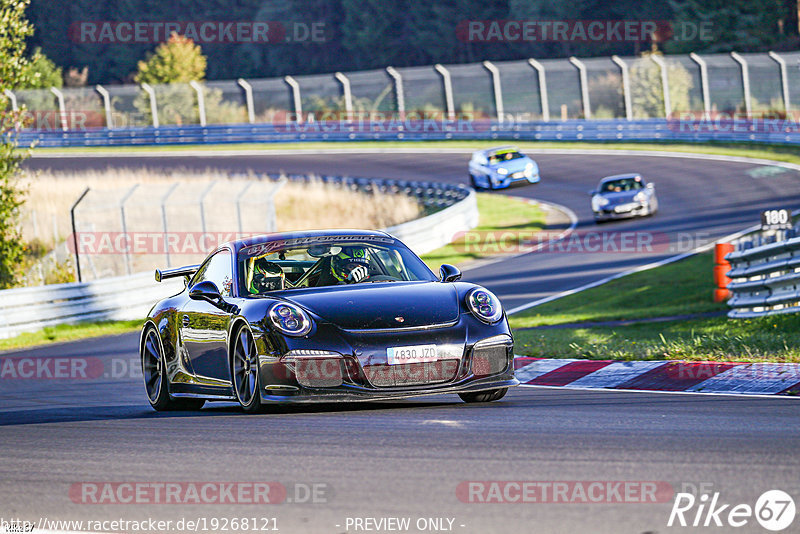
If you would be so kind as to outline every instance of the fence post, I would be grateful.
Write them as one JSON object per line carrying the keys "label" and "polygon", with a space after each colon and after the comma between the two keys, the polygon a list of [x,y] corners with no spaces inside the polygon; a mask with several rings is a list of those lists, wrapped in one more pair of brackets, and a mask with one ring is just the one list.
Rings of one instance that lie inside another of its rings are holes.
{"label": "fence post", "polygon": [[588,90],[588,82],[585,64],[575,57],[569,57],[569,61],[577,68],[579,75],[579,79],[582,101],[582,105],[585,119],[591,119],[591,109]]}
{"label": "fence post", "polygon": [[537,71],[538,77],[540,97],[540,103],[542,111],[542,120],[546,122],[550,122],[549,106],[547,90],[546,77],[544,66],[541,63],[534,59],[530,58],[528,61],[529,65]]}
{"label": "fence post", "polygon": [[203,234],[207,233],[206,232],[206,222],[205,217],[204,202],[205,198],[217,183],[216,181],[213,181],[201,192],[199,200],[201,221],[201,229]]}
{"label": "fence post", "polygon": [[75,218],[75,210],[79,204],[89,192],[91,188],[87,187],[72,205],[70,209],[70,214],[73,237],[73,242],[75,251],[76,267],[76,273],[78,282],[82,282],[82,278],[81,274],[78,237]]}
{"label": "fence post", "polygon": [[492,76],[494,97],[495,99],[496,112],[498,123],[502,125],[504,120],[504,106],[500,74],[499,70],[491,61],[484,61],[483,66],[490,72]]}
{"label": "fence post", "polygon": [[630,82],[628,66],[619,56],[613,55],[611,59],[614,63],[620,67],[622,82],[624,107],[625,109],[626,120],[630,121],[633,119],[631,98],[630,89]]}
{"label": "fence post", "polygon": [[255,183],[251,181],[247,183],[237,196],[235,200],[236,204],[237,220],[239,233],[243,235],[243,226],[241,212],[241,200],[250,187]]}
{"label": "fence post", "polygon": [[244,90],[245,94],[245,99],[248,117],[248,121],[251,125],[255,123],[255,119],[254,104],[251,84],[242,78],[237,79],[237,84]]}
{"label": "fence post", "polygon": [[394,82],[396,103],[399,120],[404,121],[405,119],[405,101],[402,75],[393,67],[390,66],[386,68],[387,73],[393,78]]}
{"label": "fence post", "polygon": [[706,63],[700,56],[693,52],[690,54],[690,58],[700,67],[700,74],[702,94],[704,109],[705,114],[710,117],[711,106],[709,93],[708,72]]}
{"label": "fence post", "polygon": [[166,264],[167,268],[171,267],[171,260],[169,252],[169,243],[168,226],[166,210],[166,202],[168,198],[177,187],[178,187],[179,183],[174,183],[162,197],[160,202],[162,221],[162,225],[164,240]]}
{"label": "fence post", "polygon": [[203,91],[203,87],[196,81],[190,81],[189,84],[195,91],[197,95],[197,103],[199,115],[199,121],[201,126],[206,126],[207,123],[206,118],[206,113],[204,97]]}
{"label": "fence post", "polygon": [[95,86],[95,90],[100,94],[103,100],[103,104],[106,118],[106,126],[109,130],[113,128],[113,118],[109,92],[99,84]]}
{"label": "fence post", "polygon": [[6,97],[8,97],[9,100],[11,104],[11,108],[13,112],[17,112],[18,110],[18,106],[16,96],[11,90],[7,89],[6,88],[3,92]]}
{"label": "fence post", "polygon": [[343,92],[346,116],[348,122],[353,121],[353,108],[352,99],[351,88],[349,80],[346,75],[340,72],[335,72],[335,78],[341,83]]}
{"label": "fence post", "polygon": [[286,177],[281,177],[276,183],[275,185],[268,194],[267,225],[268,232],[273,232],[277,230],[276,210],[275,206],[274,197],[283,187],[288,181]]}
{"label": "fence post", "polygon": [[745,112],[749,118],[751,114],[751,97],[749,73],[748,64],[745,58],[737,53],[733,51],[729,53],[733,59],[740,65],[745,107]]}
{"label": "fence post", "polygon": [[58,102],[59,112],[62,127],[62,131],[68,131],[69,129],[64,98],[63,93],[58,89],[54,87],[50,87],[50,91],[55,95]]}
{"label": "fence post", "polygon": [[790,97],[787,73],[786,64],[785,60],[779,55],[772,51],[768,52],[769,57],[775,61],[779,66],[781,80],[782,94],[787,117],[790,110]]}
{"label": "fence post", "polygon": [[442,77],[444,92],[448,120],[455,120],[455,114],[452,84],[449,71],[441,64],[437,64],[433,67]]}
{"label": "fence post", "polygon": [[296,120],[294,121],[298,124],[302,124],[304,120],[303,121],[303,116],[302,103],[299,83],[291,76],[285,76],[284,78],[285,82],[289,85],[292,91],[293,99],[294,111],[296,115]]}
{"label": "fence post", "polygon": [[119,203],[123,236],[127,240],[127,245],[125,249],[125,262],[126,274],[130,275],[132,271],[130,264],[130,253],[131,241],[128,235],[125,212],[125,204],[129,198],[135,191],[138,188],[139,184],[134,184],[131,188],[122,198]]}
{"label": "fence post", "polygon": [[151,113],[152,121],[154,128],[159,128],[159,123],[157,107],[156,97],[154,89],[147,83],[141,83],[141,88],[149,95]]}
{"label": "fence post", "polygon": [[660,68],[664,103],[665,117],[663,118],[669,118],[672,111],[671,102],[669,91],[668,66],[662,57],[656,54],[651,54],[650,57],[656,65]]}

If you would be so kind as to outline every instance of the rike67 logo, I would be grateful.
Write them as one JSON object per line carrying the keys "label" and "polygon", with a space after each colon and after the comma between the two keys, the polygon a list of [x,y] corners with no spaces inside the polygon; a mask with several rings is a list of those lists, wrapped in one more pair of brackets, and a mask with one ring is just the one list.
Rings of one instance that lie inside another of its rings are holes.
{"label": "rike67 logo", "polygon": [[780,490],[769,490],[759,496],[754,506],[744,503],[734,505],[721,501],[719,491],[712,494],[704,493],[698,497],[691,493],[677,493],[668,521],[667,526],[696,527],[719,527],[738,528],[750,524],[753,518],[765,529],[776,532],[785,530],[792,524],[796,513],[795,503],[790,495]]}

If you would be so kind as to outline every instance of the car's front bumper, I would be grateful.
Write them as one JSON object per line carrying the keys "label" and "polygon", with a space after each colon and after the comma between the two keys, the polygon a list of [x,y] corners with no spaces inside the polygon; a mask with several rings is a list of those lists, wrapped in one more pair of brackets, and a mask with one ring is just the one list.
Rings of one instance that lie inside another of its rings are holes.
{"label": "car's front bumper", "polygon": [[540,176],[538,172],[534,173],[529,173],[521,171],[507,175],[494,174],[491,179],[492,185],[496,189],[509,187],[514,184],[525,183],[534,184],[540,182]]}
{"label": "car's front bumper", "polygon": [[647,203],[632,203],[628,206],[623,206],[621,210],[619,206],[615,206],[605,207],[599,210],[593,212],[596,220],[609,220],[624,219],[645,216],[649,214],[649,207]]}

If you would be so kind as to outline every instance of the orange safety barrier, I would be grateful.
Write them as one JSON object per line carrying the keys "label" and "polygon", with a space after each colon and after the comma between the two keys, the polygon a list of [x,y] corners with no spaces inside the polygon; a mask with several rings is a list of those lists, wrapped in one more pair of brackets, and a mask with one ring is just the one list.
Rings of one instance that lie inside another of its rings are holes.
{"label": "orange safety barrier", "polygon": [[719,243],[715,245],[714,254],[714,282],[716,287],[714,291],[714,302],[721,302],[730,299],[730,293],[727,288],[727,284],[732,280],[726,275],[731,268],[730,263],[724,258],[727,254],[735,250],[734,244],[729,243]]}

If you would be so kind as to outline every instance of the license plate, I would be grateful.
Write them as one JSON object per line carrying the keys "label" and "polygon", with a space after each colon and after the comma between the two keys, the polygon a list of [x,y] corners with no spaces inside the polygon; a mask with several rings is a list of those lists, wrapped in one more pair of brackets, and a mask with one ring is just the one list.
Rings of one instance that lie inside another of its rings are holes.
{"label": "license plate", "polygon": [[392,365],[412,363],[434,362],[438,360],[438,352],[437,345],[418,345],[416,346],[392,347],[387,348],[387,356],[388,364]]}

